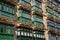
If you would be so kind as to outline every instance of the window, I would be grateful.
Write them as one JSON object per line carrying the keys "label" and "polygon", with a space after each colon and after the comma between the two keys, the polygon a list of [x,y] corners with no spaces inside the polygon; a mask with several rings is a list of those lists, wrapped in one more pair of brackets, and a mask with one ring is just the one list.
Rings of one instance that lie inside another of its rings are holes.
{"label": "window", "polygon": [[32,33],[30,33],[31,38],[32,37]]}
{"label": "window", "polygon": [[21,31],[21,35],[24,35],[24,33],[25,32]]}
{"label": "window", "polygon": [[48,27],[55,27],[55,22],[50,20],[47,20],[47,23]]}
{"label": "window", "polygon": [[36,37],[36,34],[34,34],[34,37]]}
{"label": "window", "polygon": [[28,18],[30,19],[30,15],[28,14],[25,13],[27,12],[23,13],[23,17]]}
{"label": "window", "polygon": [[54,13],[53,14],[53,9],[52,9],[48,7],[46,7],[47,12],[48,12],[53,15]]}
{"label": "window", "polygon": [[27,1],[29,4],[30,2],[30,0],[24,0]]}
{"label": "window", "polygon": [[39,2],[37,1],[35,2],[37,7],[41,8],[42,4]]}
{"label": "window", "polygon": [[27,36],[29,36],[29,32],[27,32]]}
{"label": "window", "polygon": [[49,34],[49,40],[57,40],[57,35],[53,34]]}
{"label": "window", "polygon": [[18,36],[20,36],[20,29],[18,27]]}
{"label": "window", "polygon": [[30,13],[30,12],[23,9],[21,10],[19,10],[19,18],[20,16],[30,19],[31,14]]}

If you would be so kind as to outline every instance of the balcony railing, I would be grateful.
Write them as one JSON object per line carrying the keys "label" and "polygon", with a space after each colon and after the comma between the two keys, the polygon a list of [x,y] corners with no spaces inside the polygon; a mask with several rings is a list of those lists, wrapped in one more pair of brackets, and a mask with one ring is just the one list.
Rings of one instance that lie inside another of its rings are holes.
{"label": "balcony railing", "polygon": [[42,12],[42,3],[40,1],[36,0],[32,0],[32,5],[31,3],[32,7],[32,10],[34,10]]}
{"label": "balcony railing", "polygon": [[12,18],[13,20],[15,12],[14,11],[14,6],[7,3],[1,3],[0,1],[0,16],[7,17],[8,18]]}

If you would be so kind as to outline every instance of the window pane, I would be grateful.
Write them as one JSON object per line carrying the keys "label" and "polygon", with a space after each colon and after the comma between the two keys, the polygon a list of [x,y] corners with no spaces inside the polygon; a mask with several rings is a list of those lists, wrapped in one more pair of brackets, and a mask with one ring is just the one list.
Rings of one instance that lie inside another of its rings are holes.
{"label": "window pane", "polygon": [[2,4],[0,2],[0,11],[2,8]]}

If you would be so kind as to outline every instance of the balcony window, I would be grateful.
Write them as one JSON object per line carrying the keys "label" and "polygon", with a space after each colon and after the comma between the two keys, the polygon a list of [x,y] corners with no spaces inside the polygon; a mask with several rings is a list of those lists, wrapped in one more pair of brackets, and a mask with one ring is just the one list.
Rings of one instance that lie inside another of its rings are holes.
{"label": "balcony window", "polygon": [[33,31],[34,38],[37,39],[44,39],[44,32],[40,31]]}
{"label": "balcony window", "polygon": [[[23,40],[21,39],[27,40],[32,40],[32,30],[31,29],[23,28],[18,28],[18,33],[20,33],[20,35],[18,35],[18,40]],[[22,30],[21,31],[21,29],[22,29]],[[31,33],[31,34],[30,35],[30,33]],[[29,39],[27,39],[27,38],[28,38]]]}

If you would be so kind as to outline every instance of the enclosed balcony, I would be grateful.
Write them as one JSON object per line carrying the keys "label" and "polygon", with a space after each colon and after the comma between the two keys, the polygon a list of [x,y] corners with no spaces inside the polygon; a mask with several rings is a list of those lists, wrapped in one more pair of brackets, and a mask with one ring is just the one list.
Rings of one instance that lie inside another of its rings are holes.
{"label": "enclosed balcony", "polygon": [[17,36],[18,40],[32,40],[32,30],[31,29],[23,28],[18,28],[18,38]]}
{"label": "enclosed balcony", "polygon": [[59,21],[60,19],[60,15],[59,17],[60,13],[56,11],[49,7],[46,7],[47,15],[49,16],[53,16],[53,17],[58,19]]}
{"label": "enclosed balcony", "polygon": [[60,36],[55,34],[48,34],[49,36],[49,40],[60,40],[59,36],[60,38]]}
{"label": "enclosed balcony", "polygon": [[39,26],[43,27],[43,23],[42,20],[43,22],[43,17],[37,14],[34,14],[33,17],[33,25],[35,26]]}
{"label": "enclosed balcony", "polygon": [[60,8],[60,6],[58,5],[60,5],[58,0],[48,0],[48,2],[49,2]]}
{"label": "enclosed balcony", "polygon": [[47,25],[48,29],[50,29],[55,30],[55,25],[54,21],[50,20],[47,20]]}
{"label": "enclosed balcony", "polygon": [[33,33],[33,39],[36,40],[45,40],[44,33],[45,32],[41,31],[34,30]]}
{"label": "enclosed balcony", "polygon": [[10,4],[6,2],[0,2],[0,16],[12,19],[14,19],[14,14],[15,14],[14,10],[15,6]]}
{"label": "enclosed balcony", "polygon": [[24,5],[28,7],[30,7],[30,0],[18,0],[18,4]]}
{"label": "enclosed balcony", "polygon": [[48,29],[51,29],[56,31],[60,31],[60,27],[59,23],[55,22],[51,20],[47,20],[47,25]]}
{"label": "enclosed balcony", "polygon": [[4,24],[0,23],[0,40],[6,40],[4,39],[9,40],[14,40],[14,29],[12,25]]}
{"label": "enclosed balcony", "polygon": [[31,3],[32,9],[33,10],[37,11],[42,12],[42,5],[41,0],[40,1],[38,0],[32,0],[32,5]]}
{"label": "enclosed balcony", "polygon": [[60,31],[60,23],[55,22],[57,23],[55,23],[56,27],[55,25],[57,31]]}
{"label": "enclosed balcony", "polygon": [[30,18],[31,16],[30,11],[22,9],[18,9],[18,21],[20,22],[24,22],[30,24],[31,24],[31,19]]}

